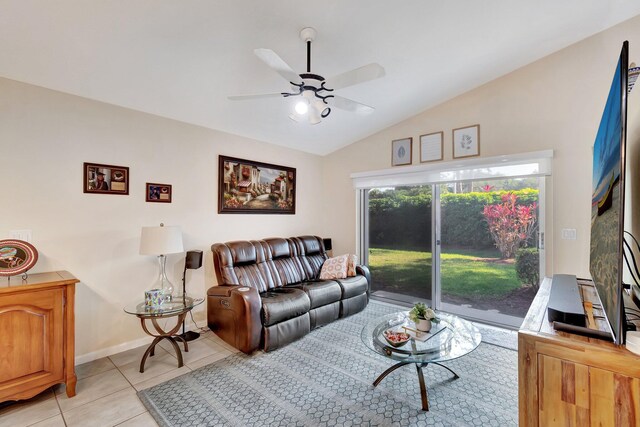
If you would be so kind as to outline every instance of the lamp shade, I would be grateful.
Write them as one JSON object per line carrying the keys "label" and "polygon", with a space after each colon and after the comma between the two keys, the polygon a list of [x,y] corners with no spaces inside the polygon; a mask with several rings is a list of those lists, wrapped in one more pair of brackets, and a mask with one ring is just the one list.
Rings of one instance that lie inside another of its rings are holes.
{"label": "lamp shade", "polygon": [[175,226],[159,226],[155,227],[142,227],[140,246],[140,255],[163,255],[182,252],[184,251],[181,231],[179,227]]}

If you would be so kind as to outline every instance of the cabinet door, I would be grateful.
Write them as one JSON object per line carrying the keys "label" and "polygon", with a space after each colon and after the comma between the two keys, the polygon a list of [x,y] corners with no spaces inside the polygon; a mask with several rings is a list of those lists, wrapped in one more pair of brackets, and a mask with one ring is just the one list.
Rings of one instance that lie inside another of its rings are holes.
{"label": "cabinet door", "polygon": [[62,288],[30,292],[0,295],[0,401],[8,397],[27,398],[35,388],[61,381],[63,377],[63,341],[64,333],[63,298],[64,292]]}
{"label": "cabinet door", "polygon": [[591,426],[613,426],[617,427],[640,426],[640,379],[631,377],[605,370],[591,367],[589,370],[591,379],[591,399],[592,405]]}
{"label": "cabinet door", "polygon": [[581,426],[589,426],[590,410],[589,381],[589,368],[584,365],[540,354],[538,360],[539,426]]}

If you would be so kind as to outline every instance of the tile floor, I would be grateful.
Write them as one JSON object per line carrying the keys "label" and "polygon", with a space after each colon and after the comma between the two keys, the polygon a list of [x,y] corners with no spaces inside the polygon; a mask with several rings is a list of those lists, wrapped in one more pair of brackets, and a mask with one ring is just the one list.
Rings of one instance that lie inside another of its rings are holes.
{"label": "tile floor", "polygon": [[147,345],[87,363],[76,367],[77,382],[75,398],[67,398],[64,385],[55,386],[29,400],[7,404],[0,404],[0,427],[62,427],[66,426],[99,427],[116,426],[137,427],[158,426],[135,393],[221,359],[237,351],[208,330],[197,340],[189,343],[189,352],[183,352],[184,366],[178,369],[176,355],[170,344],[164,340],[157,348],[155,356],[147,359],[144,373],[139,373],[139,364]]}

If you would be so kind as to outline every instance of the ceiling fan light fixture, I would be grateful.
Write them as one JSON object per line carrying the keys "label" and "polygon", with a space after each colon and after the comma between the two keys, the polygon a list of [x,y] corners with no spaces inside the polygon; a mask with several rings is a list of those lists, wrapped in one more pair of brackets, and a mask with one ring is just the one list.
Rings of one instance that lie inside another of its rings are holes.
{"label": "ceiling fan light fixture", "polygon": [[314,108],[322,118],[326,118],[330,113],[331,109],[325,102],[321,100],[318,100],[313,103]]}
{"label": "ceiling fan light fixture", "polygon": [[294,113],[290,113],[288,117],[295,122],[300,123],[301,120],[300,119],[301,117]]}
{"label": "ceiling fan light fixture", "polygon": [[297,122],[319,123],[330,115],[333,107],[346,111],[365,114],[373,112],[374,108],[335,94],[334,90],[356,85],[385,76],[385,69],[375,62],[334,76],[326,79],[322,76],[311,72],[311,45],[317,34],[314,28],[306,27],[301,30],[300,37],[305,42],[307,49],[307,62],[306,73],[298,74],[278,55],[273,50],[261,48],[254,50],[255,55],[270,68],[286,80],[290,85],[291,92],[269,93],[265,94],[228,96],[229,100],[242,100],[278,97],[297,99],[289,107],[291,111],[289,117]]}
{"label": "ceiling fan light fixture", "polygon": [[309,110],[309,105],[307,101],[305,100],[300,100],[295,104],[294,109],[297,114],[302,115],[306,114]]}
{"label": "ceiling fan light fixture", "polygon": [[315,125],[321,123],[322,119],[320,112],[313,105],[313,107],[309,109],[308,120],[308,121],[311,125]]}

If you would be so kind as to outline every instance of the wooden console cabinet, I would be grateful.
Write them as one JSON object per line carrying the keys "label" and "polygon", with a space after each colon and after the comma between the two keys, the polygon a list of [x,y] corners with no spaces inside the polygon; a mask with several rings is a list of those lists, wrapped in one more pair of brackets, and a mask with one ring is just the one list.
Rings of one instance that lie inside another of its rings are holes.
{"label": "wooden console cabinet", "polygon": [[[519,331],[519,425],[523,427],[544,426],[618,426],[623,427],[640,426],[640,356],[606,341],[555,331],[547,318],[547,307],[551,283],[551,279],[545,279]],[[590,301],[599,308],[591,282],[579,281],[584,301]],[[593,308],[598,329],[605,330],[606,326],[599,316],[600,310]]]}
{"label": "wooden console cabinet", "polygon": [[58,383],[66,383],[66,392],[69,397],[75,396],[76,377],[74,367],[74,304],[75,284],[79,281],[69,273],[64,271],[29,275],[25,282],[18,276],[0,279],[0,401],[27,399]]}

